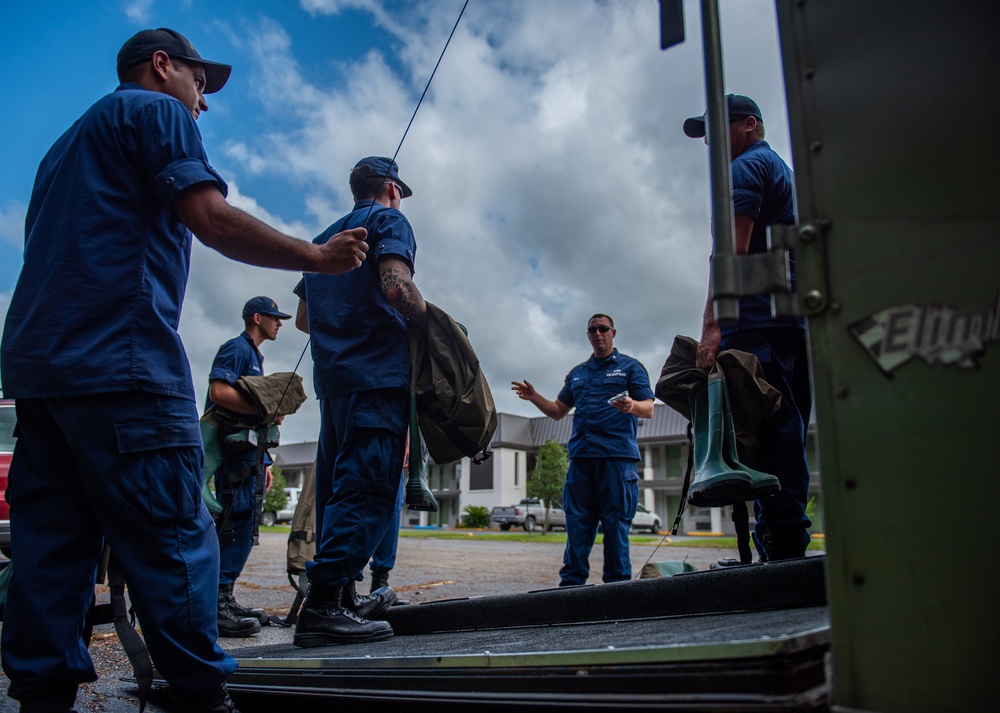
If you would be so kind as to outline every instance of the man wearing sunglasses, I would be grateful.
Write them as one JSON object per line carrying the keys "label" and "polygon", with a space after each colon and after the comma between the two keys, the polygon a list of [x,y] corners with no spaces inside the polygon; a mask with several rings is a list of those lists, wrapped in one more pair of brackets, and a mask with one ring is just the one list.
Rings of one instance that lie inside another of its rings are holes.
{"label": "man wearing sunglasses", "polygon": [[589,360],[571,369],[556,400],[551,401],[540,395],[529,381],[513,382],[512,388],[521,399],[529,401],[548,417],[560,421],[575,407],[572,434],[568,445],[569,465],[562,504],[566,517],[567,542],[560,574],[560,586],[585,585],[589,576],[589,558],[600,523],[604,534],[604,582],[627,581],[632,577],[628,534],[638,501],[638,476],[636,464],[640,457],[636,441],[638,418],[652,418],[654,397],[644,365],[613,347],[616,332],[612,317],[595,313],[588,322],[587,333],[593,352]]}

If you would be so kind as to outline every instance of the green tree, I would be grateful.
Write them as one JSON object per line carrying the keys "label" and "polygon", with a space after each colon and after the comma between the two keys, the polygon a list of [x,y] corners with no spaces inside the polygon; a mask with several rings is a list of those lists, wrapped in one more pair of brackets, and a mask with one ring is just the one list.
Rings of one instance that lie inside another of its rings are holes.
{"label": "green tree", "polygon": [[527,483],[527,496],[532,497],[537,497],[545,502],[546,510],[543,531],[548,532],[550,528],[550,510],[553,505],[561,507],[561,499],[568,469],[568,457],[564,447],[552,439],[548,439],[540,448],[537,455],[535,467],[532,471]]}
{"label": "green tree", "polygon": [[271,466],[273,481],[270,490],[265,493],[263,505],[263,511],[276,513],[284,508],[288,501],[288,494],[285,492],[286,482],[280,470],[277,466]]}
{"label": "green tree", "polygon": [[467,505],[463,508],[461,521],[465,527],[474,528],[484,528],[489,526],[491,514],[489,509],[484,506]]}

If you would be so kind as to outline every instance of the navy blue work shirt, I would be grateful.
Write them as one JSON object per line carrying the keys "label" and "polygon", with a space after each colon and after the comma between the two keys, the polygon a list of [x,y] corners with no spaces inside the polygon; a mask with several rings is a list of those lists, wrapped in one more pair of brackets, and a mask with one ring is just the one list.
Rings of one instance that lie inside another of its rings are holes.
{"label": "navy blue work shirt", "polygon": [[402,212],[370,200],[356,202],[353,211],[333,224],[312,242],[324,245],[334,234],[350,228],[365,227],[368,231],[369,252],[361,267],[341,275],[306,274],[293,291],[306,302],[314,368],[314,388],[319,399],[367,390],[398,387],[408,389],[410,384],[410,366],[408,346],[408,323],[384,295],[378,275],[380,259],[391,256],[400,258],[413,269],[416,249],[412,228]]}
{"label": "navy blue work shirt", "polygon": [[[263,365],[264,358],[248,333],[244,331],[241,335],[232,339],[221,345],[214,359],[208,378],[210,386],[206,397],[204,410],[206,411],[215,403],[211,400],[210,393],[211,382],[217,380],[224,381],[233,387],[242,376],[264,376]],[[248,465],[252,465],[256,459],[252,451],[244,456],[243,461]],[[269,454],[265,451],[264,464],[269,465],[274,463]]]}
{"label": "navy blue work shirt", "polygon": [[[794,225],[796,218],[793,173],[784,161],[763,141],[756,141],[732,162],[731,170],[733,191],[732,197],[734,212],[755,219],[748,254],[761,253],[767,251],[767,227],[775,224]],[[723,334],[729,334],[736,331],[766,327],[782,327],[805,328],[802,318],[776,318],[771,316],[770,296],[765,294],[740,297],[738,321],[722,330]],[[791,261],[794,282],[794,256]]]}
{"label": "navy blue work shirt", "polygon": [[27,214],[24,262],[8,311],[0,354],[5,395],[17,398],[76,396],[103,392],[142,391],[196,400],[189,363],[177,330],[189,268],[192,234],[172,213],[172,203],[181,190],[209,181],[225,196],[229,187],[209,163],[195,119],[183,103],[170,96],[126,83],[99,100],[55,142],[39,166]]}
{"label": "navy blue work shirt", "polygon": [[634,400],[643,401],[655,398],[646,370],[640,362],[614,349],[611,355],[599,360],[593,355],[585,362],[573,368],[567,376],[557,399],[568,407],[575,407],[573,430],[568,446],[568,457],[573,458],[623,458],[639,460],[640,456],[636,442],[638,417],[623,413],[607,402],[610,398],[624,391]]}
{"label": "navy blue work shirt", "polygon": [[[214,359],[208,378],[210,385],[213,380],[223,381],[233,387],[242,376],[263,376],[263,362],[264,358],[248,333],[244,331],[241,335],[232,339],[221,345]],[[205,408],[206,412],[214,403],[209,394],[206,395]]]}

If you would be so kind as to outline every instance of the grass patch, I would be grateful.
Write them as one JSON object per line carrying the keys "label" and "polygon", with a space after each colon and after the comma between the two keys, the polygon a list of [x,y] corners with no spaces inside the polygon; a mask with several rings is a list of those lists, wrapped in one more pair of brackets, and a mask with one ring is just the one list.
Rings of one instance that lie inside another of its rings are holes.
{"label": "grass patch", "polygon": [[271,526],[259,526],[259,532],[280,532],[289,533],[291,528],[290,529],[290,524],[278,524]]}
{"label": "grass patch", "polygon": [[[529,533],[521,531],[500,532],[486,529],[401,529],[399,535],[408,538],[425,538],[449,540],[470,540],[541,543],[566,543],[566,533],[561,530],[544,534],[540,531]],[[692,547],[730,549],[737,549],[736,537],[721,537],[690,539],[673,539],[669,535],[662,543],[662,547]],[[629,537],[631,543],[646,545],[659,544],[664,535],[634,534]],[[825,543],[813,540],[807,549],[825,551]],[[598,533],[595,544],[603,544],[603,535]]]}
{"label": "grass patch", "polygon": [[540,531],[529,533],[522,531],[501,532],[485,529],[400,529],[399,537],[453,540],[467,540],[472,539],[488,541],[523,542],[566,542],[566,536],[564,532],[552,532],[544,534]]}

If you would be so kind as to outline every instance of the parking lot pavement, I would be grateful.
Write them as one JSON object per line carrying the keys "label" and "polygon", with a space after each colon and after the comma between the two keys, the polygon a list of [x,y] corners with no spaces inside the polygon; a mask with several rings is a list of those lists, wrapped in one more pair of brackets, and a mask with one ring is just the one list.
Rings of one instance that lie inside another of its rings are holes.
{"label": "parking lot pavement", "polygon": [[[539,543],[476,539],[474,531],[466,539],[400,538],[396,565],[388,581],[401,597],[417,604],[436,600],[519,593],[557,586],[564,545],[560,543]],[[294,601],[295,593],[288,581],[286,570],[287,528],[276,532],[261,532],[260,546],[255,547],[235,591],[238,601],[246,606],[263,607],[270,615],[284,618]],[[90,648],[100,679],[81,688],[76,707],[81,713],[135,713],[137,706],[134,684],[121,680],[132,676],[131,667],[111,625],[96,628]],[[654,545],[633,545],[630,552],[635,575],[646,561],[688,561],[698,569],[706,569],[719,558],[736,556],[732,549],[670,547],[657,550]],[[267,625],[258,635],[244,639],[221,639],[220,644],[238,658],[240,648],[291,642],[293,629]],[[591,584],[599,584],[603,563],[602,547],[596,546],[591,556]],[[18,713],[17,703],[4,695],[0,699],[0,713]],[[171,709],[155,699],[146,708],[151,713],[163,713]],[[98,587],[99,600],[107,595],[106,588]],[[357,587],[363,594],[369,590],[366,582]],[[0,673],[0,685],[6,690],[7,680]],[[674,538],[676,544],[685,538]]]}

